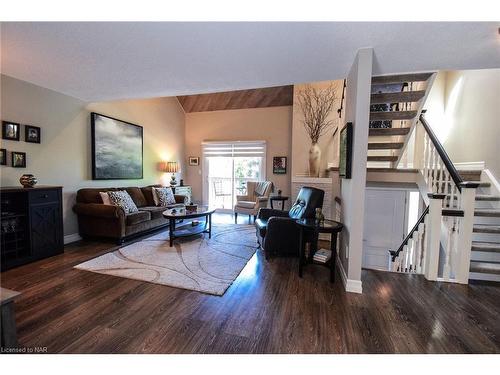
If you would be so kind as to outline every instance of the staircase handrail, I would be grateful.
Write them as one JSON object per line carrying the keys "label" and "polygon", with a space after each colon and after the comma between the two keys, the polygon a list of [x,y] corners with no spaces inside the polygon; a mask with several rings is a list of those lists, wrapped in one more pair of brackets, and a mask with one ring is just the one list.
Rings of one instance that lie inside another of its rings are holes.
{"label": "staircase handrail", "polygon": [[413,236],[414,232],[418,230],[420,224],[424,222],[425,218],[425,217],[429,212],[429,206],[427,206],[419,218],[414,226],[410,231],[401,244],[397,251],[388,250],[391,256],[391,261],[394,262],[404,247]]}
{"label": "staircase handrail", "polygon": [[464,182],[445,150],[443,146],[429,125],[427,121],[424,116],[425,110],[423,110],[419,118],[420,121],[428,135],[440,157],[448,171],[452,179],[460,192],[461,192],[461,186]]}

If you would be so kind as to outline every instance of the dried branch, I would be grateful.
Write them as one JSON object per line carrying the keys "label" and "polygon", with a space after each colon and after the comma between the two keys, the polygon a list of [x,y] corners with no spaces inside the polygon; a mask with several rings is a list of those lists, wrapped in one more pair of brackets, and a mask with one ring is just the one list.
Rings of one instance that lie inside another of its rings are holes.
{"label": "dried branch", "polygon": [[327,119],[334,106],[335,101],[337,100],[336,91],[333,84],[323,90],[315,88],[308,84],[303,90],[298,93],[298,104],[304,116],[303,125],[310,138],[312,143],[317,143],[319,139],[325,132],[329,130],[336,121]]}

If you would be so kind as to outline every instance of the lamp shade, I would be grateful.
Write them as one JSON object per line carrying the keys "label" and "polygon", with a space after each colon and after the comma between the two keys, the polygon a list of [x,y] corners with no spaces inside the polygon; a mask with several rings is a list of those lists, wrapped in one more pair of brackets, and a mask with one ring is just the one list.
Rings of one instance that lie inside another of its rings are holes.
{"label": "lamp shade", "polygon": [[164,163],[164,167],[163,171],[169,173],[175,173],[179,172],[179,163],[174,161],[172,161]]}

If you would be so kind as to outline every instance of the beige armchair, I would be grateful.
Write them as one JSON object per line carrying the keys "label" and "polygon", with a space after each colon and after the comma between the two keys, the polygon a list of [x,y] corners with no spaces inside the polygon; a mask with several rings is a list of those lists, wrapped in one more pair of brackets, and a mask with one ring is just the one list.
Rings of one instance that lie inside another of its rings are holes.
{"label": "beige armchair", "polygon": [[257,214],[260,208],[267,207],[267,203],[270,195],[273,189],[273,183],[270,181],[262,181],[258,182],[252,181],[247,181],[247,194],[243,196],[244,195],[237,196],[237,202],[234,208],[235,223],[237,223],[237,217],[238,213],[249,215],[249,220],[252,215],[255,219]]}

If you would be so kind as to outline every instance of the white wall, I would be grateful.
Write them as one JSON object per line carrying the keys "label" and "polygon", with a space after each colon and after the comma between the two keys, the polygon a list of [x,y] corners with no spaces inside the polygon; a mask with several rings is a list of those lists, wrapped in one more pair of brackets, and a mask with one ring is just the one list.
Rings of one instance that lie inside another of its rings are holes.
{"label": "white wall", "polygon": [[[87,103],[66,95],[7,76],[1,75],[1,115],[2,119],[41,127],[41,144],[27,143],[23,141],[24,133],[21,133],[21,142],[2,140],[1,147],[11,151],[27,152],[27,168],[23,169],[0,166],[0,186],[20,186],[19,177],[25,173],[33,173],[42,185],[63,185],[63,199],[64,235],[71,235],[77,233],[77,219],[72,210],[75,200],[76,191],[83,187],[128,186],[142,186],[162,181],[168,177],[157,170],[157,162],[171,160],[180,161],[184,169],[184,113],[176,98],[163,98],[94,103]],[[140,125],[144,127],[144,151],[143,156],[144,178],[139,180],[91,181],[91,161],[90,116],[91,110]]]}
{"label": "white wall", "polygon": [[499,151],[500,129],[500,69],[486,70],[444,71],[438,73],[436,80],[432,88],[425,106],[428,111],[426,117],[454,163],[484,161],[487,168],[491,170],[498,180],[500,176],[500,155]]}
{"label": "white wall", "polygon": [[345,228],[341,234],[341,244],[339,254],[341,262],[347,277],[346,290],[361,293],[362,289],[361,276],[361,269],[363,245],[363,230],[366,177],[367,150],[369,122],[369,114],[372,68],[373,52],[371,48],[359,50],[347,78],[346,105],[346,122],[353,122],[353,128],[352,179],[342,179],[341,185],[342,219]]}

